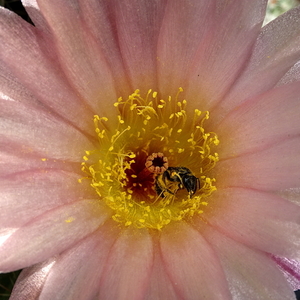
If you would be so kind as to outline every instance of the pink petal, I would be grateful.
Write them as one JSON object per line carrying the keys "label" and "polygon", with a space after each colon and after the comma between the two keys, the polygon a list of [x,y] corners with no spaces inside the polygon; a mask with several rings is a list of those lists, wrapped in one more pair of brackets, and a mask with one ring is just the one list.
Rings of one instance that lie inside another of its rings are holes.
{"label": "pink petal", "polygon": [[223,115],[233,109],[239,104],[245,100],[264,92],[274,87],[290,68],[299,60],[300,48],[300,28],[298,23],[299,19],[300,7],[296,7],[275,19],[274,21],[266,25],[259,36],[253,51],[252,56],[248,65],[235,84],[233,88],[222,102],[217,106],[213,113]]}
{"label": "pink petal", "polygon": [[63,171],[70,173],[74,173],[78,174],[76,178],[80,178],[84,176],[84,174],[81,170],[80,163],[65,161],[67,160],[48,159],[44,157],[37,157],[37,155],[26,153],[20,153],[20,144],[9,142],[8,145],[5,145],[5,149],[2,148],[0,152],[0,177],[4,177],[4,178],[13,174],[32,170],[36,171],[38,168],[40,172],[45,172],[53,169]]}
{"label": "pink petal", "polygon": [[17,78],[10,72],[9,68],[8,68],[1,64],[0,67],[1,80],[1,84],[0,99],[4,100],[21,102],[20,101],[20,100],[24,103],[29,103],[38,107],[41,109],[42,107],[39,103],[39,102],[30,92],[30,91],[25,88],[24,87],[21,82],[19,82]]}
{"label": "pink petal", "polygon": [[59,256],[56,263],[52,268],[46,280],[40,295],[39,300],[57,299],[84,300],[91,299],[97,295],[99,291],[99,283],[102,272],[111,248],[120,231],[111,220],[94,233],[90,235],[72,248]]}
{"label": "pink petal", "polygon": [[201,110],[210,109],[207,105],[211,105],[221,98],[235,80],[250,55],[251,47],[255,42],[261,26],[264,16],[266,4],[266,0],[248,1],[235,0],[225,4],[219,1],[173,1],[167,6],[158,46],[158,74],[160,89],[168,92],[177,90],[180,85],[187,90],[187,99],[202,104]]}
{"label": "pink petal", "polygon": [[221,101],[228,92],[232,85],[233,86],[248,62],[254,45],[260,30],[264,18],[267,1],[238,1],[224,2],[222,9],[217,8],[216,16],[213,17],[215,23],[204,41],[200,46],[192,66],[189,76],[189,90],[187,98],[195,99],[201,103],[201,110],[210,109]]}
{"label": "pink petal", "polygon": [[82,183],[78,183],[79,176],[75,174],[63,172],[58,170],[44,169],[37,169],[8,176],[5,178],[1,178],[0,185],[0,226],[3,230],[5,228],[16,229],[23,226],[39,216],[60,206],[84,199],[98,198],[91,188],[88,181],[83,181]]}
{"label": "pink petal", "polygon": [[68,204],[49,211],[37,217],[19,229],[13,227],[8,229],[1,235],[0,260],[0,270],[4,272],[20,269],[42,261],[50,257],[67,249],[90,233],[96,230],[109,216],[109,214],[104,207],[101,207],[98,200],[82,200],[75,203]]}
{"label": "pink petal", "polygon": [[300,188],[292,188],[288,189],[282,190],[277,193],[279,195],[283,198],[288,200],[298,205],[300,205]]}
{"label": "pink petal", "polygon": [[40,11],[39,5],[38,4],[36,0],[21,0],[21,1],[27,12],[30,18],[36,27],[40,29],[44,32],[50,32],[50,29],[46,21]]}
{"label": "pink petal", "polygon": [[278,83],[277,85],[287,84],[296,81],[300,81],[300,61],[297,61],[294,66],[292,66],[288,72],[284,75]]}
{"label": "pink petal", "polygon": [[48,275],[51,269],[55,264],[57,258],[52,258],[44,262],[23,270],[19,276],[14,287],[11,295],[9,299],[12,300],[36,300],[39,296]]}
{"label": "pink petal", "polygon": [[[43,110],[37,109],[31,105],[0,99],[0,109],[1,113],[0,126],[0,138],[2,149],[10,152],[12,148],[18,149],[19,156],[25,157],[27,153],[30,155],[35,154],[35,157],[40,159],[45,158],[50,158],[81,162],[86,150],[90,150],[94,149],[92,142],[86,136],[69,124],[67,124],[57,117]],[[92,116],[91,118],[91,128],[93,127]]]}
{"label": "pink petal", "polygon": [[[4,9],[0,9],[0,44],[7,45],[1,49],[0,55],[1,69],[5,71],[3,76],[6,76],[9,69],[10,77],[6,79],[6,84],[10,86],[4,87],[6,90],[14,87],[16,81],[22,84],[24,90],[33,96],[32,104],[41,108],[43,107],[49,114],[56,114],[74,126],[86,131],[92,128],[92,121],[93,111],[75,92],[65,77],[57,61],[57,54],[53,44],[49,42],[45,42],[44,37],[37,29],[14,14]],[[24,102],[25,99],[13,99]],[[27,96],[26,100],[30,100]]]}
{"label": "pink petal", "polygon": [[288,259],[289,258],[279,257],[272,257],[279,266],[283,272],[288,281],[293,288],[295,290],[296,290],[300,289],[300,261]]}
{"label": "pink petal", "polygon": [[[164,12],[164,1],[115,1],[103,2],[91,0],[93,1],[75,1],[62,3],[58,1],[51,2],[47,1],[38,1],[40,8],[54,31],[59,43],[62,39],[61,45],[66,43],[71,45],[76,42],[70,41],[69,31],[76,27],[78,31],[83,31],[81,38],[80,33],[77,33],[78,37],[72,37],[72,39],[78,38],[83,46],[85,43],[83,37],[90,38],[81,52],[68,58],[67,50],[62,49],[61,54],[67,58],[68,63],[68,67],[75,63],[70,61],[72,57],[76,57],[86,50],[85,48],[91,48],[94,42],[96,50],[90,49],[92,56],[94,50],[97,56],[103,56],[113,74],[113,78],[117,84],[116,88],[124,93],[128,93],[137,88],[145,90],[151,87],[153,88],[157,85],[156,78],[156,49],[159,30]],[[66,15],[70,15],[69,19],[74,21],[68,24],[69,30],[57,24],[64,22]],[[82,22],[83,26],[78,29],[78,22]],[[105,70],[99,66],[102,75]],[[131,86],[131,91],[127,90],[128,86]],[[58,6],[61,14],[57,12]]]}
{"label": "pink petal", "polygon": [[[101,51],[101,56],[104,56],[107,63],[113,75],[115,88],[118,92],[118,96],[120,95],[127,96],[133,92],[134,87],[131,88],[127,72],[123,63],[123,58],[120,52],[119,37],[116,28],[116,22],[114,14],[115,8],[119,2],[113,1],[105,1],[91,0],[87,1],[81,0],[64,2],[56,1],[53,5],[54,10],[53,15],[54,18],[60,18],[65,19],[64,15],[57,14],[56,8],[59,7],[68,14],[68,8],[66,4],[73,6],[77,4],[78,9],[77,13],[84,24],[84,28],[79,28],[88,32],[88,34],[93,40],[99,51]],[[45,5],[52,5],[47,0]],[[69,35],[66,31],[64,34]],[[77,24],[75,24],[76,28]],[[54,25],[55,27],[55,20]]]}
{"label": "pink petal", "polygon": [[171,278],[173,285],[181,299],[189,300],[196,299],[231,299],[230,293],[228,289],[227,282],[218,258],[216,254],[202,236],[195,230],[182,222],[178,222],[169,224],[162,232],[161,239],[161,245],[162,257],[165,264],[168,276]]}
{"label": "pink petal", "polygon": [[203,232],[203,235],[217,252],[226,274],[233,300],[246,300],[250,299],[261,300],[269,299],[276,300],[289,300],[294,299],[295,296],[292,288],[286,281],[282,273],[277,267],[273,260],[265,253],[254,250],[236,242],[221,234],[212,228],[208,226]]}
{"label": "pink petal", "polygon": [[148,284],[153,259],[152,240],[147,230],[129,228],[122,232],[120,236],[110,251],[100,283],[100,288],[99,299],[103,300],[120,299],[138,300],[142,299]]}
{"label": "pink petal", "polygon": [[299,187],[300,177],[299,169],[300,167],[300,137],[292,138],[287,137],[276,144],[261,151],[242,155],[219,162],[215,169],[218,183],[216,184],[220,187],[236,186],[239,187],[247,187],[267,191],[278,191],[282,189],[294,188]]}
{"label": "pink petal", "polygon": [[[300,222],[300,207],[275,195],[250,189],[234,188],[220,189],[212,196],[211,208],[203,217],[212,226],[228,236],[252,248],[258,249],[262,251],[292,258],[299,258]],[[201,221],[202,226],[207,226]]]}
{"label": "pink petal", "polygon": [[116,24],[116,33],[119,41],[119,45],[126,72],[129,76],[131,85],[133,89],[138,88],[145,92],[150,88],[157,88],[157,79],[156,75],[157,71],[157,55],[156,53],[158,37],[161,25],[164,17],[166,1],[131,0],[118,1],[112,1],[110,8],[113,13],[113,20]]}
{"label": "pink petal", "polygon": [[[214,131],[217,132],[221,145],[219,154],[222,160],[228,158],[255,151],[261,150],[271,145],[275,145],[288,137],[294,137],[300,133],[300,122],[299,118],[300,114],[300,83],[295,83],[279,87],[257,97],[245,102],[230,113],[225,118]],[[237,126],[237,124],[243,124],[243,126]]]}
{"label": "pink petal", "polygon": [[[101,115],[110,116],[115,114],[115,109],[112,104],[117,100],[118,96],[114,87],[116,78],[113,78],[110,68],[103,55],[102,50],[91,34],[83,17],[78,1],[65,1],[55,0],[51,1],[39,0],[37,2],[43,16],[49,25],[52,35],[47,42],[53,44],[57,53],[57,59],[68,81],[79,96],[86,104],[92,108],[95,113],[101,113]],[[100,24],[95,24],[98,29]],[[82,111],[83,106],[79,111]]]}
{"label": "pink petal", "polygon": [[213,18],[215,11],[216,1],[187,1],[177,1],[167,2],[167,4],[159,36],[157,54],[158,77],[159,89],[166,93],[173,93],[186,82],[186,77],[191,63],[200,44],[207,33],[209,27],[213,22]]}
{"label": "pink petal", "polygon": [[154,258],[151,276],[150,277],[150,283],[148,289],[144,298],[144,300],[155,300],[159,299],[168,300],[183,300],[178,293],[177,293],[171,280],[166,272],[166,269],[163,261],[161,255],[158,243],[158,240],[154,244]]}

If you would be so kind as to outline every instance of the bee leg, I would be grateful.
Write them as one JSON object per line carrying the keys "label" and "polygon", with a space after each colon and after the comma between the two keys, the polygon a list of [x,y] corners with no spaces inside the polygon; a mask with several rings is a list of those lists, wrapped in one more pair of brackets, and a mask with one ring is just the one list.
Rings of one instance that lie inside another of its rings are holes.
{"label": "bee leg", "polygon": [[164,191],[166,190],[161,189],[161,188],[156,182],[155,185],[155,190],[158,196],[164,198],[165,196],[164,195]]}

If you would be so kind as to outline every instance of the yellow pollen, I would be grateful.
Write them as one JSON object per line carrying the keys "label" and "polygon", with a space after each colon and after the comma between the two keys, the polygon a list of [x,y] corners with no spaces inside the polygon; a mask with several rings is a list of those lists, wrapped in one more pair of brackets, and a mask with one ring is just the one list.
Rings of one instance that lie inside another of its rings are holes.
{"label": "yellow pollen", "polygon": [[76,219],[74,217],[70,217],[64,221],[67,223],[70,223],[74,221]]}
{"label": "yellow pollen", "polygon": [[[78,180],[90,180],[92,186],[99,196],[100,200],[113,210],[113,220],[125,226],[134,226],[138,228],[150,228],[160,230],[170,222],[190,219],[197,214],[202,214],[209,204],[209,197],[216,190],[215,179],[210,177],[210,173],[219,159],[215,150],[219,142],[217,135],[212,132],[205,132],[204,123],[209,117],[209,112],[202,112],[197,108],[191,116],[186,109],[188,101],[179,99],[184,89],[180,88],[174,98],[160,99],[160,95],[155,91],[149,90],[143,98],[138,89],[126,99],[120,97],[114,105],[116,109],[115,121],[111,124],[108,118],[95,115],[94,120],[95,131],[99,144],[97,149],[85,151],[83,156],[82,169],[88,176]],[[192,188],[187,186],[182,178],[188,174],[187,180],[191,180]],[[147,166],[152,164],[151,168],[144,166],[147,160]],[[168,166],[162,167],[167,160]],[[172,182],[171,177],[175,178]]]}

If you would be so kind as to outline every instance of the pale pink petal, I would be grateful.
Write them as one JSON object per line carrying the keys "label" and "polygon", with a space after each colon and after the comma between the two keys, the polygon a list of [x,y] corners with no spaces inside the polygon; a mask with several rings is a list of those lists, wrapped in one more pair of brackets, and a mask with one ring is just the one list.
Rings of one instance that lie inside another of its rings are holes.
{"label": "pale pink petal", "polygon": [[[234,239],[252,248],[271,253],[292,258],[300,257],[299,249],[300,241],[300,207],[275,195],[250,189],[234,188],[220,189],[213,195],[212,202],[208,205],[212,208],[207,210],[207,214],[202,215],[205,221],[221,232]],[[201,226],[206,226],[204,222],[200,220]]]}
{"label": "pale pink petal", "polygon": [[295,65],[291,67],[289,71],[284,75],[278,83],[277,85],[287,84],[296,81],[300,81],[300,61],[298,61]]}
{"label": "pale pink petal", "polygon": [[[101,115],[110,116],[115,113],[115,109],[112,104],[117,100],[118,96],[114,87],[116,82],[104,57],[101,49],[90,33],[82,16],[82,12],[79,1],[67,0],[63,1],[57,0],[50,1],[46,0],[36,0],[43,16],[49,25],[52,35],[48,43],[52,43],[57,53],[57,58],[64,73],[72,87],[83,101],[92,108],[95,113],[101,113]],[[85,111],[84,106],[78,111]],[[98,28],[100,24],[94,24]]]}
{"label": "pale pink petal", "polygon": [[27,89],[23,86],[21,82],[12,74],[8,68],[1,64],[0,65],[0,71],[1,85],[0,98],[4,100],[15,101],[25,103],[30,103],[30,104],[40,108],[41,109],[43,108],[40,104],[38,99]]}
{"label": "pale pink petal", "polygon": [[56,257],[44,261],[44,262],[23,270],[19,276],[17,280],[11,295],[9,299],[12,300],[37,300],[43,287],[47,277],[52,267],[54,266],[56,261]]}
{"label": "pale pink petal", "polygon": [[214,21],[212,28],[207,35],[204,41],[201,43],[194,61],[192,61],[191,68],[188,79],[188,91],[187,98],[195,101],[201,104],[200,110],[208,109],[209,110],[223,99],[232,85],[233,86],[248,62],[251,55],[251,51],[259,33],[265,14],[267,1],[262,0],[254,1],[241,1],[238,0],[229,2],[218,1],[216,16],[213,17]]}
{"label": "pale pink petal", "polygon": [[[1,113],[0,124],[0,139],[2,149],[7,151],[13,148],[18,149],[20,155],[26,156],[27,153],[41,159],[47,158],[81,162],[86,150],[90,150],[94,149],[92,142],[84,135],[70,124],[61,121],[59,117],[54,116],[50,113],[46,112],[42,109],[38,109],[30,105],[2,99],[0,99],[0,109]],[[92,117],[91,119],[91,130],[93,126]],[[95,142],[96,139],[91,141]]]}
{"label": "pale pink petal", "polygon": [[[72,1],[79,7],[78,12],[85,26],[80,30],[86,30],[95,43],[101,51],[113,75],[115,88],[117,91],[118,95],[127,96],[133,92],[133,88],[130,84],[130,81],[126,70],[123,61],[120,51],[119,39],[116,28],[116,22],[114,14],[115,6],[121,1],[107,1],[91,0],[87,1],[83,0]],[[130,21],[135,18],[130,17]],[[62,3],[57,4],[62,6]],[[56,11],[54,16],[56,16]],[[68,32],[66,32],[67,36]]]}
{"label": "pale pink petal", "polygon": [[[121,1],[117,0],[115,1],[111,1],[110,8],[113,13],[113,20],[116,24],[116,32],[119,43],[120,50],[126,71],[130,79],[130,82],[133,89],[138,88],[146,92],[149,88],[157,88],[156,66],[158,58],[156,52],[159,32],[164,16],[166,0],[157,1],[141,0],[125,0]],[[176,0],[173,4],[177,2]]]}
{"label": "pale pink petal", "polygon": [[300,205],[300,187],[296,188],[291,188],[279,191],[278,194],[279,195],[285,199],[286,199],[298,205]]}
{"label": "pale pink petal", "polygon": [[59,299],[68,300],[84,300],[93,299],[99,293],[99,280],[111,248],[120,231],[116,224],[112,224],[113,220],[106,223],[98,230],[67,251],[62,253],[57,259],[56,263],[52,268],[45,282],[44,287],[39,297],[39,300]]}
{"label": "pale pink petal", "polygon": [[165,13],[159,36],[157,54],[158,77],[159,89],[166,93],[173,93],[177,91],[179,87],[185,83],[190,64],[186,63],[192,60],[200,44],[204,38],[210,26],[213,22],[216,7],[216,1],[187,1],[168,1],[165,9]]}
{"label": "pale pink petal", "polygon": [[99,298],[100,300],[123,299],[138,300],[142,299],[147,287],[153,261],[153,247],[151,238],[147,230],[141,229],[128,228],[122,232],[110,251],[110,254],[107,260],[100,283],[99,290],[100,288]]}
{"label": "pale pink petal", "polygon": [[94,191],[90,188],[90,182],[84,179],[81,184],[78,181],[79,176],[73,173],[69,173],[58,170],[44,169],[36,169],[22,172],[8,176],[0,179],[0,228],[5,229],[16,229],[23,226],[27,223],[33,220],[44,213],[63,205],[78,201],[82,199],[97,199],[98,197]]}
{"label": "pale pink petal", "polygon": [[[36,105],[45,109],[48,113],[60,116],[61,121],[70,122],[74,126],[86,131],[91,127],[93,111],[76,93],[70,85],[64,75],[57,61],[57,53],[53,43],[47,43],[40,32],[34,27],[20,18],[16,14],[4,9],[0,9],[0,45],[7,45],[1,48],[0,55],[1,69],[5,71],[1,76],[5,76],[10,72],[10,77],[6,79],[8,85],[12,78],[11,88],[13,88],[14,81],[21,83],[24,89],[29,93],[35,97],[34,101]],[[24,101],[24,99],[13,99],[17,101]]]}
{"label": "pale pink petal", "polygon": [[[300,131],[299,121],[300,111],[300,84],[296,82],[291,84],[282,86],[267,92],[264,94],[245,102],[230,113],[226,117],[214,130],[217,133],[221,143],[219,155],[222,160],[225,159],[247,153],[260,150],[289,138],[299,135]],[[243,126],[236,126],[236,124],[243,124]]]}
{"label": "pale pink petal", "polygon": [[228,289],[227,282],[225,275],[221,267],[220,262],[216,254],[203,237],[196,230],[182,222],[170,223],[161,233],[161,249],[163,261],[166,266],[167,274],[171,278],[174,288],[182,299],[188,300],[201,299],[209,299],[228,300],[232,298]]}
{"label": "pale pink petal", "polygon": [[264,16],[266,4],[266,0],[246,1],[236,0],[231,2],[215,1],[170,1],[167,6],[158,46],[158,77],[160,90],[170,92],[176,90],[181,86],[187,90],[187,99],[201,104],[201,109],[208,109],[208,105],[217,101],[225,93],[235,80],[251,53],[251,47],[255,42],[261,26]]}
{"label": "pale pink petal", "polygon": [[250,300],[248,299],[263,300],[269,299],[276,300],[291,300],[296,298],[291,287],[286,281],[282,273],[268,254],[250,248],[236,242],[221,234],[209,226],[204,230],[202,231],[204,236],[216,251],[219,257],[225,272],[233,300]]}
{"label": "pale pink petal", "polygon": [[42,261],[50,257],[67,249],[90,233],[96,230],[109,216],[109,212],[100,204],[98,200],[82,200],[70,204],[64,205],[49,211],[35,218],[21,228],[8,228],[1,236],[0,259],[0,269],[2,272],[20,269]]}
{"label": "pale pink petal", "polygon": [[279,266],[283,272],[288,281],[293,288],[295,290],[296,290],[300,289],[300,261],[298,260],[289,259],[284,257],[274,257],[276,256],[272,257]]}
{"label": "pale pink petal", "polygon": [[10,142],[4,146],[6,147],[0,151],[0,177],[4,178],[13,174],[27,171],[34,170],[32,171],[40,170],[40,172],[45,172],[49,170],[57,170],[64,171],[70,173],[76,173],[78,178],[84,177],[84,173],[81,171],[81,167],[79,162],[72,162],[64,160],[53,159],[49,159],[37,154],[25,153],[21,153],[22,146],[17,143]]}
{"label": "pale pink petal", "polygon": [[238,79],[234,86],[226,97],[221,103],[216,106],[213,114],[218,114],[223,115],[227,112],[233,109],[240,103],[249,98],[264,92],[274,87],[291,67],[299,60],[300,48],[300,29],[299,22],[300,7],[297,7],[280,16],[265,26],[259,36],[253,51],[249,64]]}
{"label": "pale pink petal", "polygon": [[21,0],[21,1],[27,12],[30,18],[36,27],[40,29],[44,32],[49,32],[50,34],[50,29],[45,19],[41,13],[40,10],[37,0]]}
{"label": "pale pink petal", "polygon": [[261,151],[242,155],[219,162],[215,168],[217,183],[219,187],[245,187],[268,191],[278,191],[282,189],[295,188],[299,187],[300,179],[300,150],[300,137],[290,138],[287,136],[281,139],[278,143]]}
{"label": "pale pink petal", "polygon": [[[112,2],[94,0],[84,1],[79,0],[70,2],[65,1],[63,6],[61,2],[55,3],[53,7],[54,9],[61,5],[62,5],[61,9],[63,10],[62,16],[56,14],[58,19],[65,18],[65,14],[71,13],[67,6],[72,8],[77,7],[76,15],[73,21],[73,25],[79,30],[82,30],[85,34],[89,35],[88,39],[93,40],[93,47],[99,47],[98,52],[101,48],[101,54],[109,66],[110,71],[113,75],[115,88],[118,92],[118,96],[121,94],[125,96],[132,92],[132,88],[128,89],[129,82],[128,75],[125,70],[122,57],[120,51],[119,39],[116,30],[115,17],[113,12],[120,1],[116,2],[115,4],[111,4]],[[42,13],[51,15],[51,10],[44,7],[42,1],[40,6],[36,0],[22,0],[23,4],[37,28],[43,31],[50,31],[45,19]],[[60,32],[60,34],[65,34],[67,38],[70,38],[68,32]],[[85,26],[79,28],[79,22]],[[78,34],[77,32],[78,38],[82,39],[79,32]],[[88,43],[87,47],[91,47],[90,43]],[[42,7],[42,12],[40,11],[40,7]],[[53,22],[49,22],[51,26]],[[130,20],[133,20],[130,15]]]}
{"label": "pale pink petal", "polygon": [[154,258],[153,263],[152,272],[150,276],[150,283],[147,291],[143,300],[156,300],[160,299],[167,300],[183,300],[178,293],[177,293],[171,280],[166,272],[166,268],[162,259],[159,247],[159,242],[155,240],[154,247]]}

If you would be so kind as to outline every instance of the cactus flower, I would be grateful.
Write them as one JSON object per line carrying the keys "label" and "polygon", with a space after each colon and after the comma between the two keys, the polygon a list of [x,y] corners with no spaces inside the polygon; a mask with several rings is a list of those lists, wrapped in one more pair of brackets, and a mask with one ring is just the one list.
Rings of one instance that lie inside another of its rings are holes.
{"label": "cactus flower", "polygon": [[300,288],[300,81],[300,8],[294,8],[263,27],[267,0],[160,0],[22,0],[34,26],[4,8],[0,8],[0,178],[0,272],[7,272],[22,269],[10,299],[105,300],[191,300],[214,299],[223,300],[264,299],[283,300],[296,299],[293,290]]}

